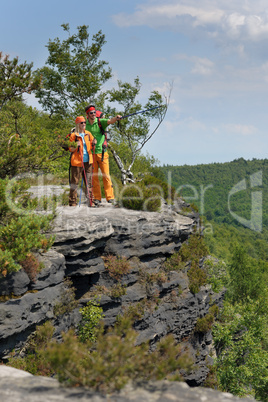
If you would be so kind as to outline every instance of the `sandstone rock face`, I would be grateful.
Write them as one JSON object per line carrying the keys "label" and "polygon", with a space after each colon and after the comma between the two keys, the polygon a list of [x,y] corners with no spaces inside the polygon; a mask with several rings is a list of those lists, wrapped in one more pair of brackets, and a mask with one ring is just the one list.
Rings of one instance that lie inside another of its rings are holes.
{"label": "sandstone rock face", "polygon": [[[18,348],[23,345],[29,335],[35,330],[36,326],[41,324],[54,317],[53,312],[53,308],[55,304],[60,298],[61,293],[63,289],[63,283],[65,272],[65,260],[64,256],[50,249],[46,254],[37,256],[43,264],[44,268],[37,276],[35,283],[31,283],[28,277],[24,271],[20,271],[9,275],[1,281],[0,295],[9,295],[13,294],[18,297],[12,298],[6,302],[0,304],[0,357],[4,357],[14,348]],[[19,286],[20,279],[22,282],[21,286]]]}
{"label": "sandstone rock face", "polygon": [[[211,362],[209,355],[212,348],[212,337],[210,332],[203,334],[194,332],[197,319],[206,315],[212,302],[221,305],[223,294],[213,294],[209,286],[205,286],[196,294],[190,293],[186,268],[179,272],[172,271],[162,280],[155,279],[161,270],[161,264],[181,247],[182,243],[188,239],[198,221],[198,217],[195,213],[186,217],[165,205],[161,213],[127,210],[103,203],[103,207],[89,208],[84,205],[77,207],[59,207],[52,231],[55,236],[55,243],[49,252],[37,257],[43,261],[44,269],[38,274],[35,283],[30,281],[23,271],[11,275],[0,282],[0,295],[15,295],[16,297],[0,304],[0,356],[3,360],[15,348],[21,348],[37,325],[44,323],[48,319],[52,321],[56,329],[56,336],[60,337],[61,331],[66,331],[72,326],[77,327],[80,319],[79,308],[62,317],[54,317],[54,307],[59,301],[64,290],[64,278],[70,278],[76,290],[76,297],[79,302],[79,307],[85,306],[98,288],[100,299],[100,304],[105,314],[105,322],[107,326],[114,324],[117,316],[129,307],[145,300],[148,307],[144,311],[142,317],[135,322],[135,328],[138,332],[138,342],[150,341],[151,349],[164,336],[171,332],[179,343],[183,341],[195,360],[196,369],[185,378],[190,386],[202,386],[208,372],[207,364]],[[120,282],[125,291],[120,295],[113,295],[111,290],[119,281],[110,276],[106,268],[104,257],[108,256],[126,257],[131,266],[131,270],[123,276]],[[166,386],[157,392],[162,395]],[[147,400],[162,400],[160,399],[143,399]]]}
{"label": "sandstone rock face", "polygon": [[162,381],[136,384],[128,384],[121,392],[107,396],[96,393],[84,388],[62,388],[56,379],[41,377],[36,377],[22,371],[10,367],[0,366],[0,380],[1,400],[8,402],[16,402],[21,401],[34,402],[38,401],[43,402],[53,401],[62,402],[69,400],[73,402],[82,402],[86,401],[99,402],[111,401],[122,402],[170,402],[197,402],[201,401],[218,402],[222,402],[249,401],[249,399],[237,398],[228,393],[221,393],[210,389],[202,388],[190,388],[186,383]]}
{"label": "sandstone rock face", "polygon": [[[193,333],[198,318],[207,315],[212,298],[216,303],[221,305],[223,294],[213,295],[209,286],[203,287],[198,294],[192,294],[188,287],[188,279],[186,271],[170,273],[164,282],[150,282],[148,276],[157,274],[162,263],[175,252],[179,250],[182,244],[191,234],[196,223],[196,216],[190,217],[181,215],[172,210],[167,208],[161,213],[133,211],[106,205],[104,208],[70,207],[61,208],[54,223],[53,232],[56,237],[53,249],[64,255],[66,260],[66,275],[70,277],[76,289],[76,295],[83,307],[92,297],[92,292],[97,287],[105,289],[115,286],[117,281],[110,277],[105,267],[103,256],[115,255],[127,258],[132,267],[131,272],[124,276],[121,283],[126,288],[126,293],[118,298],[104,292],[100,294],[100,305],[104,310],[106,326],[114,325],[117,316],[130,306],[146,300],[151,306],[135,324],[135,328],[139,333],[138,342],[150,341],[152,347],[159,339],[172,332],[178,342],[185,340],[198,368],[188,377],[189,384],[196,386],[203,383],[208,373],[207,363],[211,361],[209,355],[212,345],[212,333],[202,334]],[[152,301],[157,298],[157,307]]]}
{"label": "sandstone rock face", "polygon": [[27,274],[22,270],[20,271],[15,273],[11,273],[6,276],[6,277],[1,279],[0,284],[0,295],[3,296],[7,296],[11,294],[15,296],[19,296],[27,292],[29,284],[30,284],[30,280]]}

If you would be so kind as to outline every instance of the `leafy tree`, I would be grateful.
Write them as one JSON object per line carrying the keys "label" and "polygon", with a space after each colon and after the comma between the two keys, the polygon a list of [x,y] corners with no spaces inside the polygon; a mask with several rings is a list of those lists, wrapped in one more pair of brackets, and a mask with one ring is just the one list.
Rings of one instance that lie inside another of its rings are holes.
{"label": "leafy tree", "polygon": [[36,92],[36,96],[45,110],[49,111],[51,115],[57,113],[65,116],[68,112],[81,113],[81,110],[89,101],[93,103],[100,91],[101,87],[111,76],[111,69],[107,66],[108,62],[99,60],[102,48],[106,41],[104,34],[100,31],[96,34],[92,36],[92,43],[89,43],[89,39],[88,26],[79,26],[77,34],[70,35],[69,24],[61,24],[63,30],[69,34],[68,38],[62,41],[58,38],[49,41],[47,47],[49,52],[49,56],[46,63],[48,65],[36,71],[36,77],[42,80],[42,87]]}
{"label": "leafy tree", "polygon": [[63,122],[56,119],[49,119],[47,115],[32,108],[27,106],[23,100],[22,94],[36,91],[40,84],[40,79],[32,74],[32,64],[24,63],[19,65],[18,58],[11,60],[0,52],[0,168],[0,178],[13,177],[19,173],[28,173],[41,170],[48,170],[63,153],[59,145],[55,136],[55,132],[61,133],[63,129]]}
{"label": "leafy tree", "polygon": [[246,301],[247,298],[256,299],[264,292],[266,284],[262,279],[263,275],[261,271],[262,266],[260,261],[256,262],[252,259],[247,256],[246,251],[243,246],[239,245],[234,250],[232,260],[229,268],[230,278],[230,283],[228,287],[228,294],[230,299],[234,302],[242,301]]}
{"label": "leafy tree", "polygon": [[9,101],[15,99],[20,99],[24,93],[30,93],[38,88],[40,82],[38,78],[33,76],[32,70],[33,64],[24,63],[19,63],[18,57],[13,58],[15,59],[10,60],[9,55],[5,55],[0,50],[0,111],[5,104]]}
{"label": "leafy tree", "polygon": [[[48,45],[49,55],[46,66],[36,71],[36,77],[42,80],[42,87],[37,90],[36,95],[44,109],[50,112],[50,115],[59,114],[65,116],[69,114],[79,114],[84,113],[85,104],[92,103],[105,112],[106,117],[114,115],[119,112],[124,115],[142,111],[142,106],[137,100],[141,86],[139,78],[135,78],[134,85],[118,81],[118,89],[102,92],[102,87],[111,77],[111,70],[106,61],[100,60],[102,48],[105,43],[105,37],[101,31],[92,36],[91,44],[89,40],[90,36],[88,30],[88,26],[79,26],[76,34],[70,35],[69,24],[62,24],[63,30],[69,34],[68,38],[62,41],[58,38],[49,41]],[[121,180],[124,185],[127,180],[134,182],[134,175],[132,169],[134,163],[144,146],[154,134],[165,117],[168,101],[164,102],[163,98],[157,91],[153,91],[150,96],[144,108],[149,109],[158,106],[162,108],[151,110],[147,115],[136,115],[127,120],[122,120],[119,127],[112,126],[113,142],[109,146],[117,166],[121,172]],[[117,111],[113,108],[104,105],[107,100],[120,106],[122,111]],[[156,118],[158,123],[151,133],[150,131],[150,118]],[[126,147],[131,151],[126,154],[121,151]]]}
{"label": "leafy tree", "polygon": [[[115,160],[117,165],[121,172],[121,180],[124,186],[127,181],[135,182],[132,170],[134,162],[147,142],[151,139],[163,121],[165,117],[168,105],[168,98],[164,104],[163,98],[157,91],[153,91],[144,107],[136,100],[140,92],[141,84],[138,76],[134,81],[134,85],[118,80],[118,89],[108,91],[110,101],[115,102],[120,105],[123,115],[133,115],[128,118],[121,121],[117,128],[112,127],[111,129],[113,136],[113,142],[109,143],[109,147]],[[155,118],[159,121],[155,127],[151,132],[150,127],[150,119]],[[120,147],[124,146],[126,152],[121,158],[119,155]],[[140,113],[144,110],[148,110],[148,112]]]}
{"label": "leafy tree", "polygon": [[[11,199],[16,198],[16,208],[10,208],[7,198],[7,188],[10,182],[7,178],[4,180],[0,179],[0,193],[1,197],[0,202],[0,278],[11,272],[20,270],[26,261],[30,262],[32,250],[41,249],[46,250],[55,242],[53,237],[48,238],[45,233],[48,229],[53,216],[52,215],[42,216],[32,213],[30,209],[31,203],[29,200],[30,196],[26,197],[21,196],[21,189],[24,189],[23,183],[16,183],[9,196]],[[20,215],[15,211],[23,208],[24,214]]]}
{"label": "leafy tree", "polygon": [[[65,121],[57,116],[50,118],[46,114],[26,105],[24,102],[14,100],[8,102],[2,109],[0,113],[0,178],[10,177],[11,178],[15,176],[19,173],[30,173],[42,171],[47,172],[61,171],[63,170],[68,171],[68,155],[61,147],[61,139],[66,137],[66,129],[70,124],[70,119]],[[63,165],[66,169],[61,169]]]}
{"label": "leafy tree", "polygon": [[268,367],[267,328],[267,297],[256,301],[248,300],[248,303],[239,303],[232,305],[226,302],[219,321],[213,329],[213,336],[218,356],[216,363],[217,373],[220,389],[234,394],[240,396],[250,395],[261,401],[267,401],[268,381]]}

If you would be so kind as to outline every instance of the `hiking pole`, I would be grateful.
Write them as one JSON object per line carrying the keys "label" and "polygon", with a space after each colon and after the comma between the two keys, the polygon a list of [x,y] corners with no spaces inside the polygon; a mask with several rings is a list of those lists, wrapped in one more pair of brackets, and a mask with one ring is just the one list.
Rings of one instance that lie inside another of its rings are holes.
{"label": "hiking pole", "polygon": [[86,174],[83,160],[83,156],[81,147],[79,147],[79,150],[82,163],[83,170],[84,174],[84,178],[87,192],[89,198],[90,206],[91,208],[92,206],[92,201],[91,196],[89,190]]}
{"label": "hiking pole", "polygon": [[80,208],[81,202],[82,193],[83,181],[83,177],[82,175],[81,187],[80,194],[79,206]]}
{"label": "hiking pole", "polygon": [[91,203],[93,203],[93,180],[94,170],[95,154],[95,144],[93,145],[92,143],[92,148],[93,154],[92,152],[93,160],[92,168],[91,181]]}
{"label": "hiking pole", "polygon": [[159,108],[166,106],[164,105],[160,105],[162,106],[157,106],[152,108],[141,111],[136,112],[128,115],[122,116],[121,119],[122,119],[135,115],[142,113],[143,113]]}

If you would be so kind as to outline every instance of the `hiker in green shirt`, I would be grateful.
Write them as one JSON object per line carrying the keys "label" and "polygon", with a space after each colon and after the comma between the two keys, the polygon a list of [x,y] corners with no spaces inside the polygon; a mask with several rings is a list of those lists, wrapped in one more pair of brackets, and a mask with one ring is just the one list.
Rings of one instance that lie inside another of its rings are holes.
{"label": "hiker in green shirt", "polygon": [[87,117],[86,129],[92,134],[96,141],[95,149],[93,149],[93,178],[92,182],[93,188],[93,196],[95,205],[98,206],[101,202],[101,189],[98,176],[98,171],[100,167],[104,187],[105,197],[108,203],[114,203],[114,193],[111,179],[109,171],[109,156],[107,150],[105,131],[108,125],[113,124],[117,121],[121,119],[120,114],[110,119],[108,119],[97,116],[97,112],[94,105],[90,105],[85,108],[85,110]]}

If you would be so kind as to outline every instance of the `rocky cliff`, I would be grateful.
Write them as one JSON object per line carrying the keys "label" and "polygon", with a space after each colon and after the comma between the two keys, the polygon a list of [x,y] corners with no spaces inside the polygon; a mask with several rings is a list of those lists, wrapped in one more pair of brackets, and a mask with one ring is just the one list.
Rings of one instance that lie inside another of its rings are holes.
{"label": "rocky cliff", "polygon": [[215,402],[242,402],[249,401],[249,399],[237,398],[230,394],[218,392],[211,389],[199,387],[197,388],[190,388],[185,382],[173,382],[163,381],[134,384],[129,383],[125,388],[118,393],[106,396],[89,390],[85,388],[65,388],[61,387],[57,380],[50,378],[33,376],[30,374],[13,368],[0,365],[0,382],[1,400],[8,402],[16,402],[20,401],[35,402],[46,402],[50,401],[61,402],[71,401],[72,402],[83,402],[87,401],[96,402],[105,402],[109,401],[118,402],[196,402],[204,401]]}
{"label": "rocky cliff", "polygon": [[[208,365],[212,360],[212,339],[211,332],[201,333],[195,331],[197,319],[205,316],[212,304],[221,305],[223,294],[214,294],[208,285],[201,288],[197,294],[190,293],[187,267],[180,272],[172,271],[160,279],[161,267],[165,260],[180,248],[189,237],[198,223],[198,214],[191,213],[186,216],[179,212],[184,205],[182,201],[176,210],[165,205],[160,213],[132,211],[106,204],[99,208],[88,208],[83,205],[74,208],[68,207],[59,207],[52,231],[55,236],[55,242],[53,248],[45,254],[37,256],[43,265],[43,269],[37,276],[35,281],[31,281],[24,271],[9,275],[0,281],[0,293],[2,300],[0,307],[0,356],[4,362],[13,349],[20,350],[38,325],[48,320],[52,321],[56,329],[55,336],[60,337],[61,331],[66,331],[72,326],[77,327],[81,318],[79,308],[87,303],[98,290],[100,297],[100,306],[104,309],[106,326],[113,325],[118,315],[131,306],[146,300],[146,307],[142,316],[135,323],[135,329],[139,332],[138,342],[150,341],[151,347],[165,335],[172,333],[178,342],[184,342],[194,359],[196,365],[194,371],[184,378],[190,387],[203,385],[208,372]],[[121,288],[125,290],[119,295],[111,291],[118,283],[118,279],[112,277],[106,269],[105,260],[106,256],[123,256],[130,264],[131,270],[120,278]],[[79,305],[76,309],[60,318],[55,316],[54,307],[61,299],[66,287],[64,278],[69,278],[73,284]]]}

